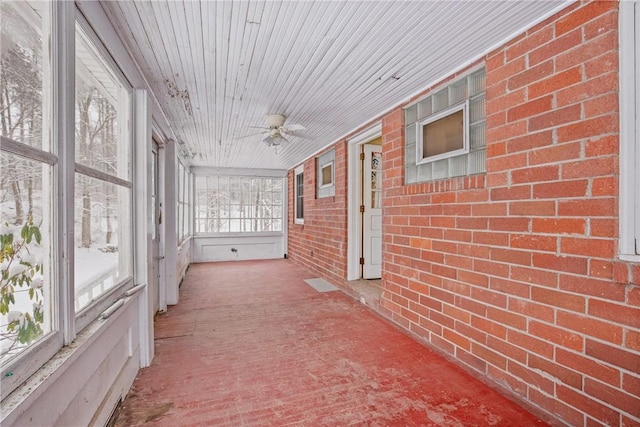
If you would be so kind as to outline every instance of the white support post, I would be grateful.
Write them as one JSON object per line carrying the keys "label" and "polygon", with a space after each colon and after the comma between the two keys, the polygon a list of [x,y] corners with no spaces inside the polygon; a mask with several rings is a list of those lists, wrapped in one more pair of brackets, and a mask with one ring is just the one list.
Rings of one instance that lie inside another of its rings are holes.
{"label": "white support post", "polygon": [[135,171],[133,184],[134,204],[134,264],[134,274],[135,286],[145,286],[137,295],[138,301],[138,309],[140,345],[140,363],[141,367],[149,366],[154,356],[154,327],[153,323],[154,309],[154,290],[149,284],[149,279],[153,273],[151,235],[154,220],[151,214],[151,196],[152,192],[150,176],[152,169],[151,165],[152,159],[152,146],[151,109],[148,95],[146,90],[136,90],[134,97],[134,159]]}
{"label": "white support post", "polygon": [[53,137],[58,156],[56,171],[58,195],[56,207],[57,215],[55,223],[58,231],[57,236],[58,259],[57,280],[59,293],[58,310],[61,322],[64,344],[71,343],[75,338],[76,333],[73,319],[75,315],[74,292],[74,218],[75,188],[75,45],[75,6],[73,2],[54,2],[53,7],[52,45],[53,51],[53,73],[52,96],[55,101],[52,120],[54,124]]}
{"label": "white support post", "polygon": [[179,285],[177,279],[177,249],[178,243],[176,230],[177,180],[177,155],[175,141],[171,141],[165,146],[164,155],[164,185],[160,192],[164,193],[162,212],[163,217],[161,226],[163,231],[164,239],[164,275],[166,294],[166,303],[169,305],[174,305],[178,303],[179,297]]}

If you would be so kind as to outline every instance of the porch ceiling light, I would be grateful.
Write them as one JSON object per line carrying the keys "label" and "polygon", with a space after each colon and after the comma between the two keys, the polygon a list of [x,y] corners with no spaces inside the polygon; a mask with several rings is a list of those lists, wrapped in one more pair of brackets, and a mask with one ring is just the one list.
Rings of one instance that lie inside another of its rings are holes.
{"label": "porch ceiling light", "polygon": [[284,142],[290,142],[280,134],[279,133],[274,135],[269,135],[262,140],[262,142],[266,144],[268,147],[281,145]]}

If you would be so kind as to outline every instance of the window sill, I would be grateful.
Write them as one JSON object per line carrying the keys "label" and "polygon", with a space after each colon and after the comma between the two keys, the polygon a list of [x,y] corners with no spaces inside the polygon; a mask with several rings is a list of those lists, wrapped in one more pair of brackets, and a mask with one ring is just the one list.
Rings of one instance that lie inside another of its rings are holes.
{"label": "window sill", "polygon": [[280,237],[284,235],[284,232],[230,232],[226,233],[200,233],[192,236],[193,239],[204,238],[218,238],[241,237]]}
{"label": "window sill", "polygon": [[[36,403],[39,398],[62,377],[66,375],[69,370],[74,368],[74,363],[87,351],[100,340],[104,333],[119,317],[113,316],[107,319],[95,319],[81,331],[77,335],[72,343],[62,348],[35,373],[3,400],[0,418],[0,424],[12,425],[14,417],[19,417],[24,409]],[[138,299],[134,298],[126,298],[124,305],[119,309],[118,313],[124,312],[130,304]]]}
{"label": "window sill", "polygon": [[640,263],[640,255],[634,255],[620,254],[619,257],[620,260],[623,261],[636,263]]}

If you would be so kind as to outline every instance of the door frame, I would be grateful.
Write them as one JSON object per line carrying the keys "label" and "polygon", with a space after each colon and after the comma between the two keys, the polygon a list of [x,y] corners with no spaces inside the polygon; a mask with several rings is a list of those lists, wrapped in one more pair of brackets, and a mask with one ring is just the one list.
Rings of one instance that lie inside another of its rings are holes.
{"label": "door frame", "polygon": [[[157,228],[158,236],[158,260],[157,258],[158,275],[157,279],[158,283],[157,289],[158,293],[156,297],[158,308],[158,312],[167,312],[167,301],[166,276],[165,271],[166,267],[165,256],[165,244],[166,246],[164,223],[166,222],[164,218],[165,209],[163,207],[166,205],[165,200],[165,168],[166,148],[167,140],[159,130],[154,121],[152,140],[152,148],[157,148],[157,157],[156,178],[157,192],[156,196],[159,209],[156,213],[162,217],[162,224],[156,224],[160,218],[153,218],[154,223]],[[151,150],[149,153],[152,158]],[[154,262],[157,260],[150,260]]]}
{"label": "door frame", "polygon": [[160,289],[161,277],[161,270],[162,260],[160,257],[160,228],[158,222],[158,215],[160,211],[160,199],[159,195],[160,191],[159,180],[160,174],[159,170],[160,164],[160,155],[161,145],[156,138],[152,139],[151,171],[155,176],[151,176],[151,192],[152,196],[151,211],[151,222],[150,226],[152,235],[151,244],[152,260],[151,258],[152,270],[154,277],[149,277],[149,284],[153,289],[155,293],[154,298],[154,312],[166,311],[166,304],[161,311],[161,295]]}
{"label": "door frame", "polygon": [[361,278],[361,271],[359,261],[361,256],[361,243],[362,221],[359,207],[362,196],[362,176],[360,156],[360,146],[382,136],[382,123],[376,123],[376,124],[347,141],[348,145],[348,175],[347,198],[348,209],[347,250],[347,280],[357,280]]}

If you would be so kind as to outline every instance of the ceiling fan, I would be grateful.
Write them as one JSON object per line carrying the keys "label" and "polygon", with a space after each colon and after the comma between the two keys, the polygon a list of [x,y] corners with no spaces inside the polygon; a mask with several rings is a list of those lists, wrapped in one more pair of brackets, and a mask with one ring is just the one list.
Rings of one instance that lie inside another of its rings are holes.
{"label": "ceiling fan", "polygon": [[265,118],[266,126],[259,128],[264,130],[258,133],[244,136],[240,138],[245,138],[257,135],[266,135],[261,141],[269,147],[274,146],[278,146],[285,142],[290,142],[286,137],[291,136],[307,139],[312,139],[297,132],[306,130],[304,126],[297,124],[290,124],[285,126],[286,116],[279,114],[274,114],[272,115],[266,115]]}

